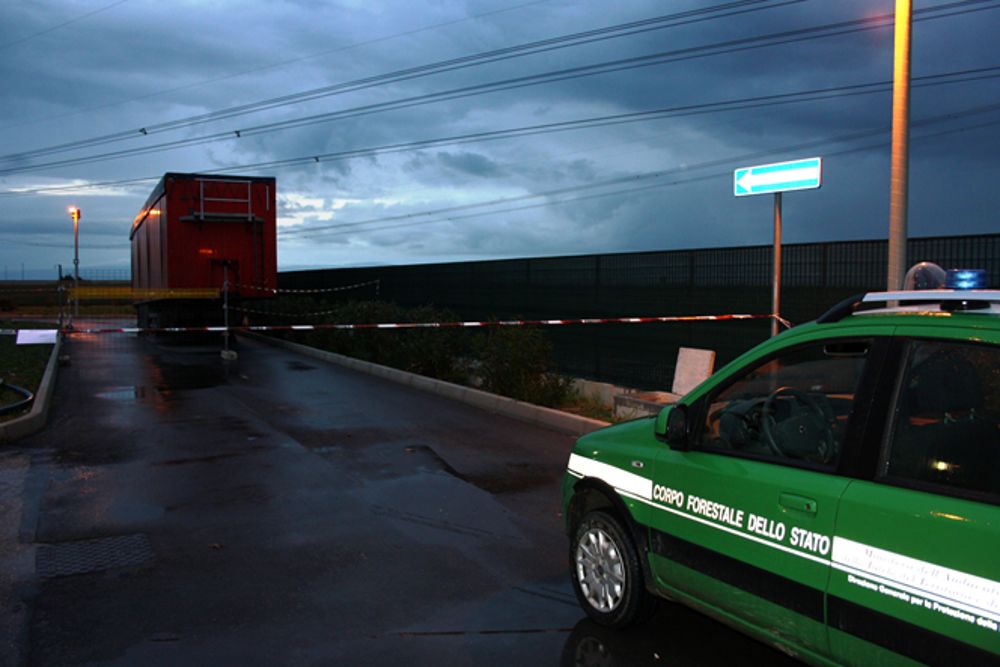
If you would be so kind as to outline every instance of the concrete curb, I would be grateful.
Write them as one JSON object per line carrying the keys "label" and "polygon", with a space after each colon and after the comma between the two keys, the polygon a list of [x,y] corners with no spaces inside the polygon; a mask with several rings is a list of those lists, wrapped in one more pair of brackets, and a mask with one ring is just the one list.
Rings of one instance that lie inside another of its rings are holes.
{"label": "concrete curb", "polygon": [[61,349],[62,339],[60,335],[54,345],[44,373],[30,411],[25,415],[6,422],[0,422],[0,443],[9,442],[26,436],[41,430],[46,424],[56,381],[59,353]]}
{"label": "concrete curb", "polygon": [[484,410],[573,435],[582,435],[609,425],[605,422],[531,404],[468,387],[337,354],[300,344],[250,332],[241,335],[308,356],[326,361],[478,407]]}

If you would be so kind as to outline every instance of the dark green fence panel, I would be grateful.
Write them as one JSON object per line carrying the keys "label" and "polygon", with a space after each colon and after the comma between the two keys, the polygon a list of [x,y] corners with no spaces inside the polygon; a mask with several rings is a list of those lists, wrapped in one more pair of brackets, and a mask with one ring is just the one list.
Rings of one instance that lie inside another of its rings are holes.
{"label": "dark green fence panel", "polygon": [[[662,251],[420,265],[283,272],[278,276],[281,289],[328,288],[379,280],[378,298],[407,306],[432,305],[452,310],[463,320],[522,317],[532,319],[658,315],[769,313],[772,252],[770,245],[732,248]],[[588,325],[547,328],[546,333],[553,344],[558,368],[567,374],[648,389],[670,389],[677,350],[682,345],[716,350],[718,366],[731,360],[769,335],[768,321],[745,322],[623,325]],[[829,306],[855,293],[885,289],[887,241],[871,240],[827,243],[789,244],[783,247],[782,316],[796,324],[817,318]],[[1000,234],[972,236],[919,238],[908,241],[908,257],[914,262],[933,261],[946,268],[985,268],[991,286],[1000,287]],[[337,300],[374,298],[373,288],[335,294]]]}

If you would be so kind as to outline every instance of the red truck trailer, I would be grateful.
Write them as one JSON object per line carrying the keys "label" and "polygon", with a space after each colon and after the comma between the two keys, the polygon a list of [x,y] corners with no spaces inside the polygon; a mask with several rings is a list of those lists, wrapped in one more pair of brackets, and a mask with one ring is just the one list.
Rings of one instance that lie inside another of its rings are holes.
{"label": "red truck trailer", "polygon": [[133,222],[131,229],[132,286],[136,296],[137,319],[140,327],[208,326],[223,322],[223,304],[226,300],[232,308],[251,300],[272,297],[277,284],[276,234],[276,183],[274,178],[167,173],[160,181]]}

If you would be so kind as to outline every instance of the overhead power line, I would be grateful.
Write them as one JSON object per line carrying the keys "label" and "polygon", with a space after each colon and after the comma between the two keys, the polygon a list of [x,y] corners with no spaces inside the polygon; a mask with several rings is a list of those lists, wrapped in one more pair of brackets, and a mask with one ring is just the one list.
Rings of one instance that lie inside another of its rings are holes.
{"label": "overhead power line", "polygon": [[[847,34],[891,25],[892,15],[883,15],[879,17],[855,20],[774,33],[648,55],[610,61],[460,88],[322,114],[148,146],[0,170],[0,176],[45,169],[92,163],[256,135],[387,111],[536,85],[680,61]],[[926,14],[917,20],[936,19],[983,10],[988,7],[966,7],[972,4],[981,4],[986,0],[964,0],[926,9]],[[991,0],[993,4],[989,8],[1000,6],[995,0]]]}
{"label": "overhead power line", "polygon": [[[314,155],[301,156],[277,160],[244,164],[202,171],[202,173],[224,173],[279,168],[302,164],[327,162],[431,148],[554,133],[663,119],[806,102],[838,97],[883,93],[890,91],[891,81],[881,81],[741,98],[644,111],[584,118],[574,120],[435,138]],[[989,67],[932,74],[914,77],[911,82],[914,88],[962,83],[1000,77],[1000,66]],[[159,175],[130,179],[55,187],[17,189],[0,192],[0,197],[33,194],[49,194],[89,188],[109,187],[156,181]]]}
{"label": "overhead power line", "polygon": [[[498,130],[486,131],[372,147],[253,163],[217,170],[221,173],[238,170],[279,168],[296,164],[325,162],[403,152],[430,148],[546,134],[680,117],[814,101],[836,97],[842,97],[890,92],[892,81],[863,83],[729,100],[701,103],[637,112],[632,112]],[[912,88],[962,83],[1000,77],[1000,66],[912,77]]]}
{"label": "overhead power line", "polygon": [[[346,223],[339,228],[321,230],[311,227],[312,234],[305,234],[306,238],[385,231],[539,208],[624,194],[634,194],[659,190],[664,187],[714,179],[731,175],[731,170],[676,179],[668,182],[648,183],[665,177],[703,169],[748,162],[774,155],[791,153],[835,143],[845,143],[886,133],[886,126],[874,129],[826,138],[708,161],[693,165],[635,175],[551,191],[405,215],[388,217],[361,223],[409,219],[404,222],[360,230],[348,228],[358,223]],[[629,182],[645,184],[603,192],[591,192],[566,199],[511,206],[461,215],[451,215],[429,219],[411,219],[422,217],[531,200],[549,198],[616,185],[621,185]],[[914,127],[920,128],[990,112],[1000,110],[998,103],[914,121]],[[917,140],[926,140],[998,125],[1000,119],[921,135]],[[827,157],[871,150],[888,145],[888,141],[880,140],[873,143],[823,153]],[[66,244],[47,244],[11,241],[19,244],[46,247],[64,247]],[[124,249],[125,246],[93,246],[94,249]],[[286,238],[291,230],[283,230],[280,234]]]}
{"label": "overhead power line", "polygon": [[0,51],[4,50],[57,30],[113,8],[129,1],[127,0],[119,0],[112,3],[50,27],[7,43],[0,45]]}
{"label": "overhead power line", "polygon": [[[8,238],[3,241],[13,245],[48,248],[53,248],[72,249],[75,245],[71,242],[55,242],[49,243],[25,241],[20,239],[12,239]],[[130,244],[126,242],[117,244],[79,244],[80,250],[124,250],[129,248]],[[0,234],[9,235],[7,232],[0,232]]]}
{"label": "overhead power line", "polygon": [[82,190],[92,190],[118,186],[133,185],[141,183],[158,181],[163,175],[156,176],[138,177],[112,181],[90,182],[80,183],[76,182],[66,185],[39,187],[17,187],[4,191],[0,191],[0,197],[32,195],[56,195],[62,193],[70,193]]}
{"label": "overhead power line", "polygon": [[[787,154],[837,143],[859,140],[886,133],[887,127],[880,128],[734,156],[676,168],[651,172],[556,190],[409,214],[302,230],[280,230],[280,236],[311,239],[391,230],[475,218],[503,213],[508,213],[612,196],[660,190],[667,186],[679,185],[731,176],[732,170],[682,178],[666,182],[659,181],[666,177],[692,171],[749,162],[775,155]],[[584,191],[588,193],[554,201],[546,201],[457,215],[450,215],[428,219],[413,219],[453,212],[578,193]],[[1000,109],[1000,103],[986,107],[926,119],[914,125],[921,127]],[[1000,125],[999,119],[922,135],[915,138],[920,141]],[[825,158],[887,147],[890,141],[880,140],[873,143],[824,153]],[[590,191],[599,188],[625,184],[629,182],[642,182],[648,184],[596,193]],[[354,226],[394,220],[409,220],[405,222],[361,229]],[[647,183],[652,180],[661,182]]]}
{"label": "overhead power line", "polygon": [[225,75],[164,89],[159,89],[151,93],[100,105],[77,109],[69,112],[10,125],[0,129],[6,129],[64,118],[161,96],[228,80],[247,75],[283,67],[300,62],[399,38],[413,35],[469,21],[509,12],[526,7],[545,3],[550,0],[534,0],[481,13],[370,39],[268,64]]}
{"label": "overhead power line", "polygon": [[[716,19],[803,2],[805,0],[738,0],[719,5],[649,18],[483,52],[309,90],[188,117],[38,149],[0,156],[0,160],[21,160],[129,140],[280,107],[431,75],[534,54],[698,22]],[[982,2],[987,0],[965,0]]]}
{"label": "overhead power line", "polygon": [[[337,229],[315,230],[316,234],[306,234],[305,238],[336,236],[359,233],[384,231],[482,217],[486,215],[515,212],[626,194],[635,194],[660,190],[666,187],[731,176],[731,171],[712,173],[603,192],[578,195],[571,198],[520,205],[480,212],[404,222],[362,230],[352,229]],[[886,127],[876,129],[739,155],[674,169],[636,175],[630,178],[635,181],[646,181],[684,172],[736,164],[836,143],[858,140],[886,132]],[[466,208],[544,198],[617,184],[625,178],[543,193],[447,209],[442,212]],[[1000,103],[987,107],[916,121],[915,126],[923,127],[1000,108]],[[926,140],[998,125],[1000,119],[921,135],[916,140]],[[826,158],[886,147],[889,142],[881,140],[874,143],[824,153]],[[390,220],[441,214],[442,209],[379,219],[375,221]],[[7,240],[11,243],[41,247],[70,247],[66,244],[48,244]],[[128,245],[86,246],[91,249],[126,249]],[[281,230],[280,235],[287,238],[293,230]],[[343,227],[349,227],[354,223],[346,223]]]}

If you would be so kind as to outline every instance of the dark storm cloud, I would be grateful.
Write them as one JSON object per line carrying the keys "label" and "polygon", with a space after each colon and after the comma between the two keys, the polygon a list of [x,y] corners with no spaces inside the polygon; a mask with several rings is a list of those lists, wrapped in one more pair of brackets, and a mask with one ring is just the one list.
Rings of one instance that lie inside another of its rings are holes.
{"label": "dark storm cloud", "polygon": [[495,161],[481,154],[469,152],[453,153],[445,151],[437,154],[438,161],[448,169],[459,173],[476,177],[491,177],[501,175],[502,171]]}

